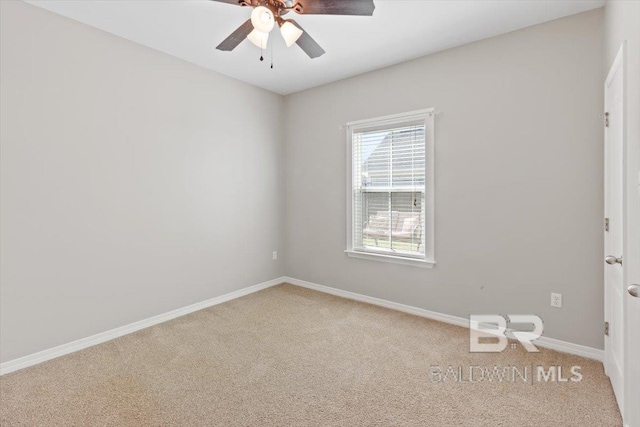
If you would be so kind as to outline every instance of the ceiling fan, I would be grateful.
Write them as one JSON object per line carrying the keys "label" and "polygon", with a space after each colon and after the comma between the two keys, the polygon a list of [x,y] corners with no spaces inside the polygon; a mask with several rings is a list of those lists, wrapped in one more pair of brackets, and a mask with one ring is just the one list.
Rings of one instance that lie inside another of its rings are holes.
{"label": "ceiling fan", "polygon": [[217,46],[217,50],[232,51],[246,38],[262,49],[266,49],[269,34],[277,23],[288,48],[295,43],[311,58],[318,57],[326,53],[318,43],[293,19],[286,19],[282,17],[292,11],[302,15],[343,15],[372,16],[375,8],[374,0],[222,0],[212,0],[224,3],[253,8],[250,18]]}

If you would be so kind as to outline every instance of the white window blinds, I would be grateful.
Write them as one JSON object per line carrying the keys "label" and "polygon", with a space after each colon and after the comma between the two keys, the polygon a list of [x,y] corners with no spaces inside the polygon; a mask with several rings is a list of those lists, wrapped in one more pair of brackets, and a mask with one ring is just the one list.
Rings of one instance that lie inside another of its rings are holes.
{"label": "white window blinds", "polygon": [[433,159],[427,159],[427,133],[426,120],[418,120],[413,116],[408,120],[395,120],[390,123],[372,121],[364,126],[355,126],[350,130],[351,152],[351,237],[350,246],[352,251],[374,253],[399,257],[425,259],[433,243],[425,244],[432,236],[427,235],[430,229],[431,215],[428,211],[432,195],[427,195],[429,168]]}

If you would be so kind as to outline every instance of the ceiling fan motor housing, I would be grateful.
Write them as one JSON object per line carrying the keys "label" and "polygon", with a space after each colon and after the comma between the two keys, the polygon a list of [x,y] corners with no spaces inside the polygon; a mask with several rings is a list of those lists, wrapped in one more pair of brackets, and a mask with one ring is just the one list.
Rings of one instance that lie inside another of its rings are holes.
{"label": "ceiling fan motor housing", "polygon": [[291,10],[301,13],[303,9],[303,5],[298,2],[293,0],[239,0],[239,6],[247,6],[255,8],[255,7],[262,6],[269,8],[273,12],[275,16],[283,15],[287,13]]}
{"label": "ceiling fan motor housing", "polygon": [[288,47],[295,43],[312,59],[321,56],[326,52],[294,19],[285,19],[281,17],[291,11],[304,15],[333,15],[356,16],[372,16],[375,9],[374,0],[211,0],[219,2],[254,8],[251,18],[244,23],[217,46],[217,50],[231,51],[237,47],[246,37],[262,49],[266,45],[268,34],[273,28],[273,24],[277,23]]}

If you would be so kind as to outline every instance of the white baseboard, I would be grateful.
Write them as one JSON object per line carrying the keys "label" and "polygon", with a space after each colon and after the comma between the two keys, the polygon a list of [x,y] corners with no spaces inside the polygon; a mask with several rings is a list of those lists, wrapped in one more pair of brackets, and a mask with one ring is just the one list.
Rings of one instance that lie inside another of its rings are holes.
{"label": "white baseboard", "polygon": [[349,299],[367,303],[431,319],[468,328],[469,324],[468,319],[458,317],[440,313],[407,305],[364,295],[310,282],[289,277],[284,277],[286,283]]}
{"label": "white baseboard", "polygon": [[[403,312],[451,324],[468,328],[469,326],[469,319],[440,313],[394,302],[347,291],[289,277],[284,277],[285,281],[290,284],[345,298],[367,303]],[[537,346],[600,361],[604,361],[604,351],[602,350],[545,337],[542,337],[534,342]]]}
{"label": "white baseboard", "polygon": [[602,362],[604,361],[604,350],[581,345],[542,336],[534,342],[537,346],[549,349],[580,356]]}
{"label": "white baseboard", "polygon": [[196,311],[226,302],[285,282],[285,278],[281,277],[263,283],[245,288],[168,312],[97,334],[13,360],[8,361],[0,364],[0,376],[56,358],[74,352],[150,327]]}
{"label": "white baseboard", "polygon": [[[289,277],[281,277],[269,281],[184,307],[110,330],[0,364],[0,376],[25,368],[120,337],[173,319],[209,307],[216,305],[262,290],[285,282],[294,285],[341,297],[375,305],[463,327],[469,327],[468,319],[436,312],[407,305],[364,295],[322,285]],[[545,337],[541,337],[534,343],[542,347],[601,361],[604,359],[604,351],[589,347]]]}

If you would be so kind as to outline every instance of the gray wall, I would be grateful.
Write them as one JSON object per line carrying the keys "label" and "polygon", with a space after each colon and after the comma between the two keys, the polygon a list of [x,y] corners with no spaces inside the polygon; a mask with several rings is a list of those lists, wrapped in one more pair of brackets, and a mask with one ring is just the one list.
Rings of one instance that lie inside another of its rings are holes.
{"label": "gray wall", "polygon": [[283,263],[271,261],[272,250],[281,248],[279,224],[283,208],[281,97],[239,82],[21,2],[1,1],[1,234],[0,360],[6,361],[281,276]]}
{"label": "gray wall", "polygon": [[[493,38],[282,98],[24,3],[0,1],[1,85],[0,361],[6,361],[284,275],[459,316],[475,313],[538,313],[545,319],[546,336],[602,348],[602,95],[602,9]],[[345,257],[345,133],[338,127],[349,121],[434,106],[443,112],[436,118],[436,269],[423,269]],[[564,309],[549,307],[550,291],[564,294]],[[271,251],[277,248],[286,263],[271,261]]]}
{"label": "gray wall", "polygon": [[[538,314],[545,320],[545,336],[598,348],[603,348],[602,175],[603,150],[602,107],[603,10],[599,9],[503,35],[285,97],[285,114],[293,125],[286,129],[286,271],[289,276],[439,312],[465,317],[471,313]],[[346,225],[345,131],[339,127],[349,121],[420,109],[434,106],[443,112],[436,118],[436,268],[428,269],[349,258],[345,255]],[[563,293],[563,309],[550,308],[550,292]]]}

